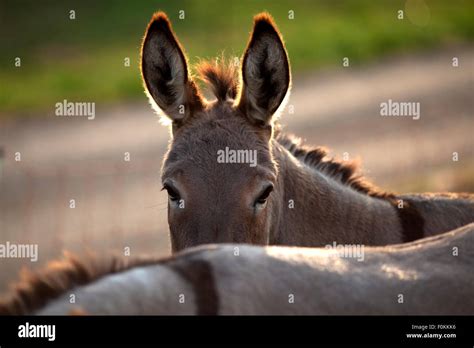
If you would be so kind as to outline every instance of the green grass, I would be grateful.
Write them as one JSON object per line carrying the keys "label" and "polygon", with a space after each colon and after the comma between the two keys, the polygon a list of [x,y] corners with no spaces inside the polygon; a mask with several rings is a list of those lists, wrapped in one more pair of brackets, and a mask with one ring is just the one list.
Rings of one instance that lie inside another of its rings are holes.
{"label": "green grass", "polygon": [[[406,12],[404,21],[396,19],[397,10],[405,8],[405,1],[343,0],[255,1],[222,1],[212,0],[190,1],[23,1],[7,0],[0,3],[0,34],[2,38],[0,48],[0,111],[2,115],[53,109],[55,103],[64,99],[103,102],[143,97],[138,67],[138,57],[141,38],[146,25],[153,12],[160,9],[167,12],[180,39],[186,49],[192,63],[199,59],[217,56],[223,51],[228,55],[241,55],[247,41],[253,15],[264,10],[269,11],[275,18],[285,39],[294,72],[299,72],[324,66],[341,64],[342,57],[349,57],[352,64],[365,63],[388,54],[418,50],[454,42],[472,41],[474,36],[474,2],[469,0],[439,1],[426,1],[430,14],[430,20],[426,26],[414,25]],[[22,57],[22,68],[14,67],[14,57]],[[70,20],[68,16],[70,8],[76,10],[76,20]],[[124,68],[123,59],[130,56],[132,66]],[[185,10],[185,20],[178,19],[178,10]],[[290,20],[287,13],[294,10],[295,19]]]}

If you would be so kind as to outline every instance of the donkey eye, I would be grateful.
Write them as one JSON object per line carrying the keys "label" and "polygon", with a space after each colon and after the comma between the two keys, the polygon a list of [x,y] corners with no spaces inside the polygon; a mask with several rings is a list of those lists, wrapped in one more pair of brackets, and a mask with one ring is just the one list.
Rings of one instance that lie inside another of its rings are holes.
{"label": "donkey eye", "polygon": [[175,188],[168,184],[163,185],[163,189],[167,191],[169,198],[172,201],[178,201],[180,198],[179,192]]}
{"label": "donkey eye", "polygon": [[255,206],[262,205],[264,205],[266,202],[270,194],[273,190],[273,185],[270,185],[265,188],[265,189],[260,195],[255,202]]}

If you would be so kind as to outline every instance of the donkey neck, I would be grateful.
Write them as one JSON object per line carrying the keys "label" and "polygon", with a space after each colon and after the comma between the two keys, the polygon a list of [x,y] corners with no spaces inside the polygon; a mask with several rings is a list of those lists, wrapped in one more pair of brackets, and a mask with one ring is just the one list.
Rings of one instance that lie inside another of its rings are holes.
{"label": "donkey neck", "polygon": [[273,145],[273,155],[279,167],[279,172],[276,193],[278,197],[278,202],[272,206],[274,223],[270,238],[270,244],[279,244],[303,246],[322,246],[335,243],[342,244],[355,243],[371,245],[380,245],[396,243],[402,241],[400,222],[395,208],[391,202],[385,199],[375,197],[357,191],[328,175],[308,166],[294,157],[284,146],[274,140]]}

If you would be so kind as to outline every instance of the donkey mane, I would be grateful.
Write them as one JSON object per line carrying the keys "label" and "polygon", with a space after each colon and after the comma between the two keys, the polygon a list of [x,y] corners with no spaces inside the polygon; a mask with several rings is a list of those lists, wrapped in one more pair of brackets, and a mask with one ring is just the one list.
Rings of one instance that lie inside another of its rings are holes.
{"label": "donkey mane", "polygon": [[39,271],[33,271],[26,269],[22,269],[20,273],[20,278],[18,282],[11,285],[9,294],[0,300],[0,315],[24,315],[33,312],[42,307],[49,301],[56,298],[75,287],[90,283],[104,276],[124,271],[133,267],[150,265],[160,261],[165,261],[169,258],[158,258],[148,257],[132,258],[116,255],[106,258],[98,257],[94,254],[90,254],[85,257],[80,258],[69,252],[64,252],[64,259],[49,262],[45,268]]}
{"label": "donkey mane", "polygon": [[342,161],[328,156],[328,150],[324,147],[319,146],[313,147],[303,144],[301,139],[292,135],[285,134],[281,131],[277,131],[276,140],[288,150],[293,156],[306,165],[338,181],[343,184],[352,188],[357,191],[376,198],[391,199],[395,198],[395,194],[390,192],[385,191],[377,187],[366,179],[360,172],[359,163],[355,161]]}

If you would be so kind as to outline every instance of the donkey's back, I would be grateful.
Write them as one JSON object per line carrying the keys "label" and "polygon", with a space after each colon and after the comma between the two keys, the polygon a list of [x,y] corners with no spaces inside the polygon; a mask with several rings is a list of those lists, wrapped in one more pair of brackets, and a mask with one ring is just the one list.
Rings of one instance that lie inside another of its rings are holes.
{"label": "donkey's back", "polygon": [[[359,258],[344,258],[337,254],[337,250],[288,247],[263,247],[244,245],[214,245],[195,248],[169,259],[158,262],[150,261],[121,270],[114,274],[106,273],[79,286],[71,283],[68,288],[63,280],[74,279],[74,269],[83,275],[85,267],[76,265],[67,267],[67,277],[59,276],[61,290],[52,299],[45,296],[47,292],[35,293],[35,287],[27,284],[18,287],[10,299],[0,304],[0,314],[68,314],[78,310],[82,313],[93,314],[163,314],[167,315],[186,314],[360,314],[441,314],[474,314],[474,302],[472,298],[474,291],[474,223],[454,231],[406,244],[383,247],[369,247]],[[42,283],[35,279],[36,285],[47,283],[50,291],[55,282],[47,281]],[[76,294],[76,304],[70,304],[70,294]]]}

